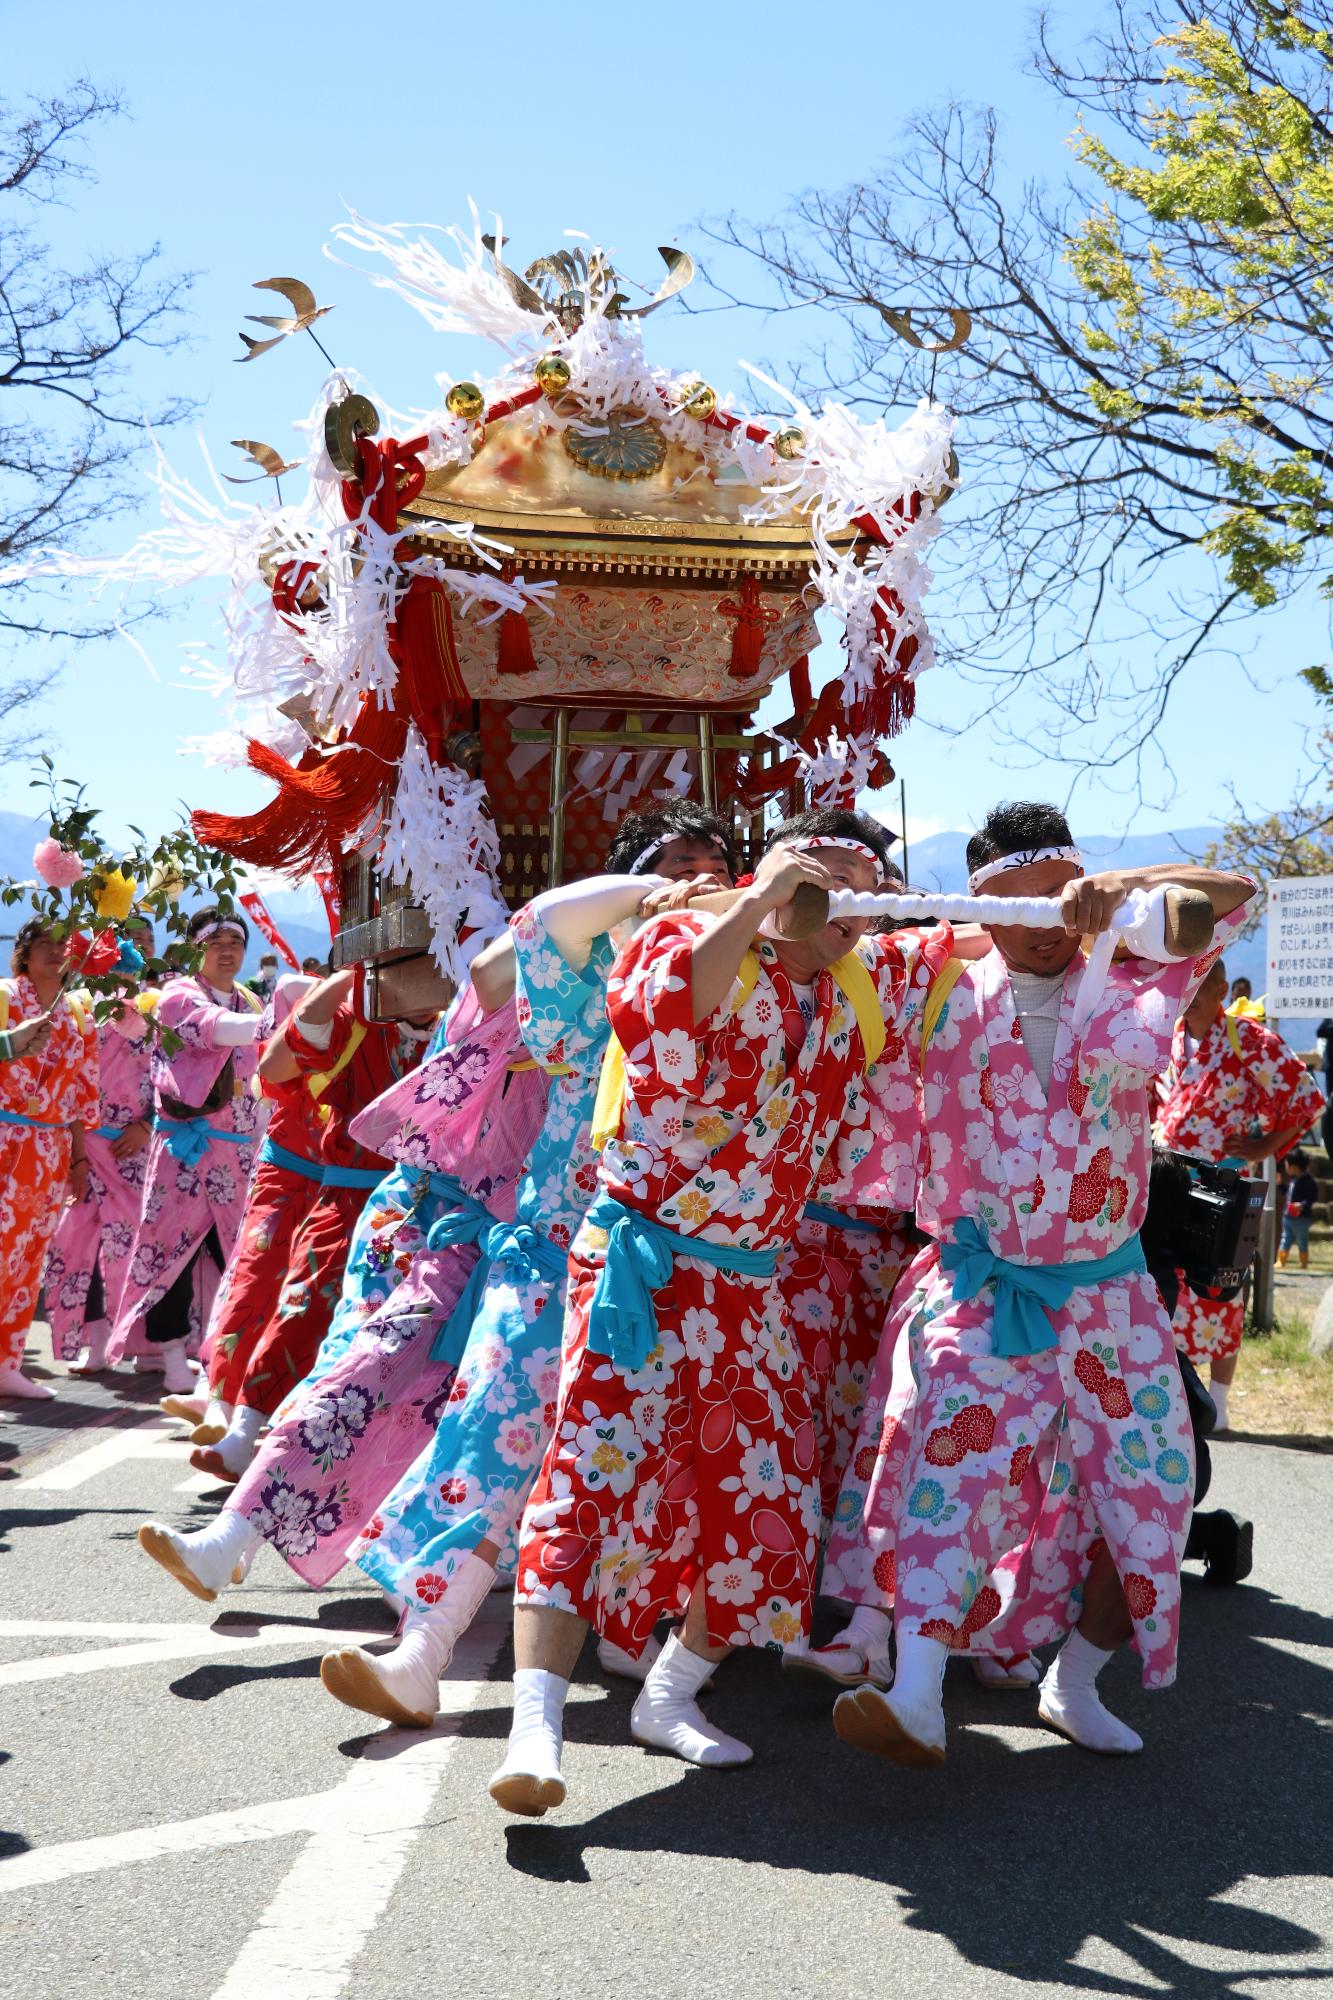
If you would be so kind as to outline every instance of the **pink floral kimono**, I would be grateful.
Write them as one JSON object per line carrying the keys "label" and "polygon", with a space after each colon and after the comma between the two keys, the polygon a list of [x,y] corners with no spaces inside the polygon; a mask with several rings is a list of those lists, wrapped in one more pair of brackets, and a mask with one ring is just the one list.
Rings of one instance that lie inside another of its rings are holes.
{"label": "pink floral kimono", "polygon": [[[546,1075],[530,1067],[511,1074],[510,1064],[527,1061],[513,1002],[485,1019],[470,987],[449,1022],[447,1044],[358,1115],[351,1128],[357,1141],[396,1160],[419,1224],[408,1269],[377,1311],[361,1322],[341,1358],[291,1395],[227,1504],[248,1517],[303,1580],[319,1588],[337,1574],[362,1527],[431,1440],[453,1385],[454,1366],[430,1357],[435,1334],[460,1297],[479,1254],[475,1236],[453,1226],[480,1210],[488,1221],[513,1221],[517,1181],[541,1124],[547,1091]],[[421,1238],[439,1235],[438,1247],[426,1247]]]}
{"label": "pink floral kimono", "polygon": [[1079,1040],[1072,1024],[1084,970],[1079,960],[1066,978],[1049,1090],[1044,1097],[1025,1050],[1006,969],[997,951],[962,972],[924,1056],[925,1170],[917,1220],[935,1239],[906,1274],[898,1317],[908,1345],[887,1362],[896,1367],[882,1424],[872,1395],[852,1466],[866,1476],[863,1494],[845,1489],[830,1551],[830,1586],[852,1599],[895,1608],[898,1629],[945,1639],[958,1650],[1019,1652],[1060,1637],[1074,1624],[1091,1542],[1103,1538],[1122,1578],[1147,1687],[1166,1687],[1174,1680],[1180,1599],[1179,1566],[1193,1503],[1193,1443],[1169,1327],[1147,1271],[1130,1267],[1097,1283],[1047,1285],[1037,1333],[998,1353],[996,1329],[1007,1303],[991,1262],[1061,1268],[1131,1256],[1149,1193],[1148,1080],[1165,1065],[1177,1016],[1241,919],[1219,921],[1213,951],[1192,963],[1118,962]]}
{"label": "pink floral kimono", "polygon": [[[154,1130],[144,1169],[144,1197],[108,1358],[113,1363],[123,1358],[137,1321],[165,1296],[215,1225],[224,1263],[231,1255],[241,1223],[257,1140],[258,1105],[249,1087],[257,1063],[257,1045],[228,1048],[216,1042],[216,1023],[226,1013],[252,1013],[252,997],[238,986],[224,1005],[201,978],[190,976],[167,981],[156,1010],[156,1022],[179,1037],[183,1045],[169,1057],[155,1039],[150,1064],[155,1096]],[[203,1106],[210,1096],[223,1098],[217,1108],[194,1118],[182,1114]]]}
{"label": "pink floral kimono", "polygon": [[[85,1144],[90,1173],[84,1200],[62,1209],[48,1257],[43,1284],[55,1358],[74,1361],[85,1344],[84,1323],[86,1305],[95,1269],[101,1276],[104,1318],[116,1323],[141,1207],[149,1150],[146,1146],[118,1161],[111,1147],[125,1127],[136,1121],[151,1122],[153,1105],[148,1041],[126,1036],[112,1020],[96,1027],[100,1064],[100,1100],[96,1126],[86,1129]],[[136,1340],[135,1349],[147,1345]]]}

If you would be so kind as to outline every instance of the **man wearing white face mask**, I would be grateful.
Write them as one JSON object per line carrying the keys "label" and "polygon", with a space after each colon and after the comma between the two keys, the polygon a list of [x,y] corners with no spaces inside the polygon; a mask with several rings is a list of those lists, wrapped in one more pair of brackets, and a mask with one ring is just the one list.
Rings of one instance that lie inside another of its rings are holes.
{"label": "man wearing white face mask", "polygon": [[[1089,1749],[1121,1754],[1142,1748],[1140,1739],[1101,1705],[1094,1678],[1116,1647],[1132,1636],[1149,1688],[1174,1680],[1181,1558],[1192,1505],[1193,1443],[1170,1332],[1136,1236],[1147,1202],[1150,1149],[1146,1085],[1168,1056],[1176,1014],[1205,973],[1254,887],[1243,878],[1177,866],[1086,876],[1063,814],[1051,806],[998,806],[969,844],[970,892],[1010,898],[1059,898],[1065,926],[990,925],[994,950],[957,973],[922,1059],[926,1158],[917,1220],[935,1240],[914,1266],[902,1313],[912,1360],[910,1398],[894,1436],[885,1435],[862,1517],[861,1605],[894,1612],[898,1664],[889,1694],[867,1686],[838,1699],[834,1724],[843,1739],[904,1765],[943,1760],[942,1670],[950,1651],[1022,1652],[1070,1634],[1042,1686],[1039,1712],[1051,1726]],[[1113,965],[1094,1001],[1079,939],[1106,932],[1132,889],[1150,891],[1172,882],[1205,892],[1219,935],[1202,958],[1129,957]]]}

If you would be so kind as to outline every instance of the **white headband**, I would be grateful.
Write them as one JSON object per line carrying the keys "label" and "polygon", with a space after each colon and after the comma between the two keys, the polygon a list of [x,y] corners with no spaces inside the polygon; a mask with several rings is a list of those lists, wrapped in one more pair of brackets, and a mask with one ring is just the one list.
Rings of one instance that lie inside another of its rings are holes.
{"label": "white headband", "polygon": [[632,876],[650,872],[651,865],[664,851],[669,844],[677,838],[706,840],[717,849],[719,856],[725,860],[726,856],[722,842],[713,835],[667,832],[650,842],[644,849],[629,865],[628,873]]}
{"label": "white headband", "polygon": [[237,922],[227,918],[222,918],[204,926],[194,934],[192,942],[197,945],[202,945],[220,934],[231,932],[246,943],[248,935]]}
{"label": "white headband", "polygon": [[856,838],[837,836],[809,836],[781,843],[796,852],[813,852],[833,848],[848,851],[868,861],[874,867],[877,882],[884,880],[883,865],[880,858],[871,847]]}
{"label": "white headband", "polygon": [[1024,850],[1000,857],[974,870],[968,877],[968,892],[974,896],[983,884],[1001,874],[1045,861],[1056,860],[1069,862],[1082,869],[1082,855],[1073,844]]}

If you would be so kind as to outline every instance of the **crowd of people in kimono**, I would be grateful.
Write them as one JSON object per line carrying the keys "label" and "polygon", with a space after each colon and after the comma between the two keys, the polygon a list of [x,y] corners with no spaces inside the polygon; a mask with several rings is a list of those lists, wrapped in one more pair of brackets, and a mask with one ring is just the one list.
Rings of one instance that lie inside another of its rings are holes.
{"label": "crowd of people in kimono", "polygon": [[[599,875],[541,893],[471,959],[470,980],[444,1013],[379,1019],[360,968],[245,987],[246,923],[212,906],[190,920],[199,967],[98,1021],[61,989],[60,949],[37,920],[19,930],[0,1020],[0,1397],[50,1394],[26,1369],[28,1337],[42,1297],[56,1356],[76,1371],[161,1369],[162,1409],[189,1427],[192,1463],[227,1494],[202,1527],[146,1521],[140,1549],[203,1604],[241,1587],[262,1544],[314,1589],[356,1564],[397,1616],[393,1643],[338,1649],[322,1662],[326,1695],[398,1727],[429,1727],[454,1649],[493,1591],[513,1598],[513,1729],[489,1790],[505,1812],[540,1817],[567,1797],[562,1717],[591,1626],[602,1671],[638,1684],[627,1724],[634,1741],[705,1768],[744,1765],[752,1749],[710,1722],[705,1697],[736,1648],[768,1648],[787,1672],[827,1686],[838,1736],[894,1764],[933,1766],[946,1757],[945,1666],[953,1658],[1086,1751],[1123,1756],[1144,1747],[1098,1692],[1100,1672],[1127,1645],[1152,1690],[1174,1682],[1196,1447],[1177,1349],[1209,1363],[1219,1429],[1240,1337],[1240,1306],[1182,1290],[1174,1328],[1141,1247],[1154,1140],[1195,1159],[1255,1165],[1298,1144],[1323,1107],[1305,1068],[1260,1021],[1227,1013],[1223,953],[1256,892],[1246,878],[1177,862],[1128,872],[1087,873],[1064,815],[1045,804],[997,806],[966,848],[971,892],[1059,901],[1060,924],[968,926],[834,914],[813,933],[789,935],[782,918],[805,887],[872,893],[895,879],[889,837],[872,816],[831,808],[777,824],[751,876],[738,876],[731,819],[677,799],[623,819]],[[1216,926],[1202,957],[1119,954],[1087,1006],[1088,950],[1132,891],[1201,890]]]}

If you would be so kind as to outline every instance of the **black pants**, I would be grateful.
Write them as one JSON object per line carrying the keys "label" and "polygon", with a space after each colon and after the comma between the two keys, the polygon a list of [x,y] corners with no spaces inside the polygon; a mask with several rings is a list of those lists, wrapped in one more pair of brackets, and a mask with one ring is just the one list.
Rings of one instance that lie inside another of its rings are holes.
{"label": "black pants", "polygon": [[165,1295],[145,1316],[145,1334],[150,1343],[161,1344],[188,1337],[195,1268],[203,1255],[207,1253],[220,1273],[225,1262],[215,1224],[210,1226],[208,1233],[198,1250],[181,1271]]}
{"label": "black pants", "polygon": [[84,1325],[101,1320],[105,1315],[105,1297],[99,1257],[94,1265],[86,1298],[83,1319]]}

